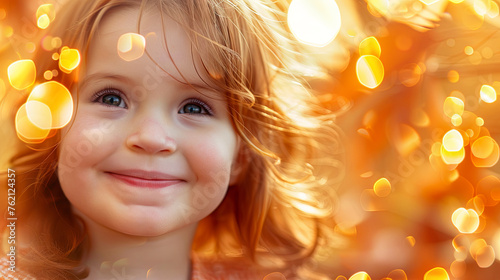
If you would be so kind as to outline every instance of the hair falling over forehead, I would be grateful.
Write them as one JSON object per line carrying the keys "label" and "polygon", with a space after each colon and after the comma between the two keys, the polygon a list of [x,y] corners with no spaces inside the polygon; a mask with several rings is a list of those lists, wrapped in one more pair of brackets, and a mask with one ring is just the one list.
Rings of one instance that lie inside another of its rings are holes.
{"label": "hair falling over forehead", "polygon": [[[332,122],[334,115],[318,106],[315,97],[306,87],[305,74],[319,73],[301,52],[300,47],[287,31],[286,18],[287,1],[215,0],[109,0],[83,1],[69,0],[59,13],[57,21],[47,32],[62,39],[64,45],[81,50],[83,57],[83,68],[90,43],[101,21],[111,9],[126,7],[140,8],[140,17],[145,17],[151,7],[160,10],[163,17],[170,17],[184,28],[192,42],[193,60],[201,60],[202,69],[196,69],[201,77],[210,77],[207,83],[223,91],[227,99],[228,109],[236,132],[242,140],[238,159],[244,163],[236,184],[230,188],[223,202],[211,215],[200,222],[193,248],[198,254],[221,257],[237,256],[245,258],[258,265],[276,268],[292,268],[309,264],[324,255],[330,247],[335,247],[332,230],[335,205],[335,187],[342,174],[342,169],[339,137]],[[24,254],[24,262],[38,271],[42,266],[48,275],[74,275],[79,268],[78,263],[86,247],[84,227],[69,212],[69,203],[62,193],[56,175],[58,134],[41,145],[50,148],[31,150],[19,142],[19,151],[12,159],[11,166],[27,172],[19,187],[24,189],[22,199],[26,215],[33,218],[32,228],[47,229],[48,235],[39,236],[35,246]],[[43,70],[55,68],[54,61],[43,50],[33,58],[39,66],[38,80],[43,79]],[[76,88],[78,72],[57,77],[68,88]],[[167,40],[165,54],[169,56]],[[140,34],[140,18],[137,29]],[[77,99],[78,92],[72,94]]]}

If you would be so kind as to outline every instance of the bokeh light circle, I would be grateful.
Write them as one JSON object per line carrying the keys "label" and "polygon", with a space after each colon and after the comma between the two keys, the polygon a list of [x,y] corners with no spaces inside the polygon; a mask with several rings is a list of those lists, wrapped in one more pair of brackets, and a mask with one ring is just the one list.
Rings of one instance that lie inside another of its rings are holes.
{"label": "bokeh light circle", "polygon": [[334,0],[293,0],[289,6],[288,15],[288,25],[293,35],[300,41],[306,44],[319,47],[325,46],[335,39],[340,30],[341,24],[341,16],[339,8],[337,4]]}

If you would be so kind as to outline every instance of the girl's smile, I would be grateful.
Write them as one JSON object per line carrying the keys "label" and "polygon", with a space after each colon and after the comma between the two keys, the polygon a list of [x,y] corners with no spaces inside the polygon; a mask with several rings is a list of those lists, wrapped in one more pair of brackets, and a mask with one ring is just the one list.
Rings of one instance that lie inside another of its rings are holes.
{"label": "girl's smile", "polygon": [[168,174],[164,173],[155,171],[148,171],[137,169],[130,169],[128,170],[118,170],[110,172],[105,172],[114,178],[127,184],[136,187],[141,187],[153,189],[166,187],[180,184],[187,181]]}

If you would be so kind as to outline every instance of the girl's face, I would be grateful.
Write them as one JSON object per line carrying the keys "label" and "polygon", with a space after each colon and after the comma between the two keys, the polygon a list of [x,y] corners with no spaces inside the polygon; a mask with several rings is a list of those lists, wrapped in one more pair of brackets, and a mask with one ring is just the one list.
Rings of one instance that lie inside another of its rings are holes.
{"label": "girl's face", "polygon": [[[141,33],[146,39],[146,53],[138,59],[127,62],[118,56],[117,43],[120,36],[129,32],[137,32],[138,9],[121,8],[107,13],[100,25],[89,49],[85,71],[79,80],[79,94],[77,112],[72,126],[64,130],[60,151],[58,173],[62,189],[76,211],[86,219],[120,232],[133,235],[157,236],[197,222],[208,215],[220,204],[226,193],[230,179],[230,172],[237,152],[238,142],[227,111],[227,104],[222,93],[203,87],[208,77],[200,77],[196,69],[203,69],[197,60],[192,57],[190,41],[182,28],[166,16],[163,28],[158,12],[144,12],[141,23]],[[201,94],[188,85],[179,82],[159,69],[157,64],[180,81],[186,80],[197,87]],[[171,55],[170,59],[165,48],[165,40]]]}

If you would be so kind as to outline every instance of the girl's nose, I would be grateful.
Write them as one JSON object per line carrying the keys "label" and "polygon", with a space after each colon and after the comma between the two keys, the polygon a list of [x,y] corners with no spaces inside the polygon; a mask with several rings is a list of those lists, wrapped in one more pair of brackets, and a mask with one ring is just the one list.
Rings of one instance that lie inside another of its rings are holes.
{"label": "girl's nose", "polygon": [[154,121],[145,121],[137,126],[139,127],[129,135],[126,140],[126,144],[130,149],[141,152],[152,154],[163,152],[173,153],[177,147],[176,141],[167,133],[165,127]]}

